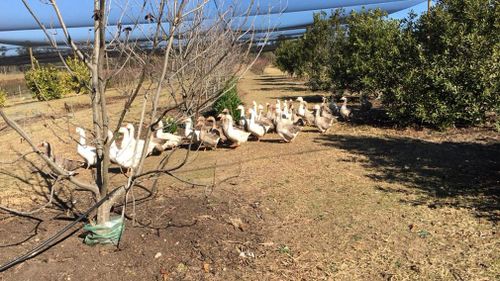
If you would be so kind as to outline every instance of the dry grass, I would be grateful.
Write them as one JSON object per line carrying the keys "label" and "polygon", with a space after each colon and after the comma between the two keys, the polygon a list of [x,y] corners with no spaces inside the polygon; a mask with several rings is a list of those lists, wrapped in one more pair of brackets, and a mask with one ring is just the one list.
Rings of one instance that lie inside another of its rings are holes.
{"label": "dry grass", "polygon": [[[139,217],[156,225],[168,225],[163,228],[134,227],[128,222],[123,251],[109,252],[80,245],[76,236],[61,243],[64,248],[54,249],[2,275],[3,280],[23,280],[36,276],[38,280],[51,280],[69,277],[74,280],[108,279],[165,280],[429,280],[499,280],[500,273],[498,221],[499,215],[500,141],[497,133],[480,129],[456,130],[446,132],[403,130],[367,125],[360,120],[356,125],[341,123],[335,124],[330,134],[321,136],[312,128],[306,128],[292,144],[276,143],[277,135],[268,135],[260,142],[250,142],[235,150],[222,149],[195,153],[191,162],[177,174],[197,182],[210,183],[215,164],[218,181],[232,175],[240,176],[220,185],[207,198],[202,190],[166,178],[161,181],[160,195],[157,199],[138,207]],[[287,78],[273,68],[267,68],[263,75],[249,74],[237,85],[245,102],[273,103],[276,98],[306,96],[311,100],[317,100],[317,93],[308,92],[301,83]],[[57,148],[71,156],[74,144],[61,142],[38,121],[32,121],[28,126],[35,139],[49,139],[57,144]],[[1,178],[0,204],[31,200],[27,192],[17,192]],[[19,144],[13,132],[6,130],[0,137],[0,149],[4,155],[12,155],[14,148],[25,152],[26,146]],[[21,231],[7,234],[10,224],[3,219],[0,223],[0,237],[27,234]],[[1,262],[19,252],[19,247],[2,248]],[[242,231],[234,228],[227,222],[239,217],[245,226]],[[80,120],[87,120],[88,110],[83,109],[74,114]],[[239,257],[241,251],[253,253],[255,257]],[[153,165],[159,158],[151,157],[146,165]],[[19,246],[25,249],[37,243],[29,242]],[[45,227],[61,224],[48,220]],[[154,259],[155,252],[162,252],[162,258]],[[23,112],[22,108],[9,108],[13,112]],[[42,237],[54,232],[41,230]],[[64,126],[64,117],[55,121]],[[8,238],[0,238],[0,244],[5,244]],[[63,105],[56,102],[52,106],[58,108]]]}

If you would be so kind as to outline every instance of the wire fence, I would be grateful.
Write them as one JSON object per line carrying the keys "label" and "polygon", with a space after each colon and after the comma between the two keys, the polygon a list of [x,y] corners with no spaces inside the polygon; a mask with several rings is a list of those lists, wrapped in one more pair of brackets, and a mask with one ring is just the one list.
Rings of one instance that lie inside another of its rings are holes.
{"label": "wire fence", "polygon": [[7,97],[10,99],[17,99],[21,100],[30,99],[32,98],[31,91],[27,88],[26,83],[24,79],[24,77],[5,80],[2,81],[1,76],[0,77],[0,89],[1,89],[7,93]]}

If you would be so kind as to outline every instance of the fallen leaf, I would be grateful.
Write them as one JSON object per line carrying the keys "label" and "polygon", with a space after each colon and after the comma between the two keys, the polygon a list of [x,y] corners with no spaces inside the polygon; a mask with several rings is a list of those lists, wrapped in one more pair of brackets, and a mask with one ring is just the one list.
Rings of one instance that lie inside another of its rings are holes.
{"label": "fallen leaf", "polygon": [[203,268],[206,273],[209,273],[210,271],[210,264],[208,263],[204,263]]}
{"label": "fallen leaf", "polygon": [[244,224],[240,218],[230,218],[230,223],[236,228],[241,229],[239,230],[244,231]]}

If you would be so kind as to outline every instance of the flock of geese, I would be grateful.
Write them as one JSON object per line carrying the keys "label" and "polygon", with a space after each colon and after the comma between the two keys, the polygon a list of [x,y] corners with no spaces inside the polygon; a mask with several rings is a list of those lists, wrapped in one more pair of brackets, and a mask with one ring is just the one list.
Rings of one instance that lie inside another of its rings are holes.
{"label": "flock of geese", "polygon": [[[298,104],[296,109],[293,100],[276,100],[274,106],[268,103],[264,106],[253,101],[252,106],[246,110],[242,104],[237,107],[239,114],[239,120],[236,125],[233,118],[227,109],[217,116],[219,122],[212,116],[206,118],[200,115],[193,127],[193,120],[189,117],[185,117],[178,121],[184,125],[181,134],[164,133],[164,125],[161,120],[156,125],[147,147],[145,147],[145,140],[136,135],[134,125],[129,123],[124,127],[119,128],[118,132],[120,137],[111,143],[109,151],[109,157],[111,162],[119,166],[127,171],[138,166],[138,165],[146,148],[145,156],[158,154],[166,150],[191,142],[195,143],[206,148],[216,149],[220,144],[229,142],[231,147],[235,148],[252,138],[258,142],[266,134],[274,132],[286,143],[291,142],[295,139],[301,130],[301,126],[314,126],[323,134],[327,132],[333,124],[339,117],[346,121],[351,119],[351,111],[347,106],[347,98],[341,97],[342,104],[340,108],[334,101],[328,102],[324,96],[321,104],[316,104],[309,111],[308,104],[301,96],[295,100]],[[76,131],[80,137],[77,143],[77,153],[84,161],[73,160],[56,156],[49,142],[42,142],[39,146],[49,158],[66,171],[72,172],[79,168],[89,168],[95,165],[97,161],[96,147],[88,144],[84,128],[77,127]],[[113,139],[113,133],[108,130],[108,138]]]}

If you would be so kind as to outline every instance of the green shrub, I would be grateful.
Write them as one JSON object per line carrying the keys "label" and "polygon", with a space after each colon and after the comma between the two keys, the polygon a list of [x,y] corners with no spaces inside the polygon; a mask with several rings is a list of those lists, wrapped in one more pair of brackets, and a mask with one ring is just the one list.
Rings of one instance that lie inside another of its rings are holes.
{"label": "green shrub", "polygon": [[307,84],[312,91],[321,90],[329,90],[331,86],[328,75],[330,53],[333,49],[332,44],[333,39],[331,29],[332,25],[324,13],[314,14],[314,22],[312,26],[308,27],[306,32],[303,37],[301,45],[302,59],[302,69],[309,79]]}
{"label": "green shrub", "polygon": [[7,95],[6,91],[0,88],[0,107],[6,106],[5,105],[7,99]]}
{"label": "green shrub", "polygon": [[[373,93],[377,91],[382,91],[385,87],[385,77],[387,73],[393,71],[393,58],[399,51],[395,43],[401,32],[400,28],[400,24],[397,20],[386,19],[387,13],[378,9],[376,10],[362,11],[358,13],[352,12],[347,18],[345,23],[348,27],[348,34],[344,31],[340,31],[340,34],[336,36],[338,42],[337,49],[344,58],[342,64],[336,64],[332,62],[330,77],[334,85],[349,89],[354,92]],[[335,69],[335,65],[341,67],[340,69]],[[336,23],[340,25],[340,18]]]}
{"label": "green shrub", "polygon": [[70,89],[66,87],[63,76],[61,71],[52,66],[39,66],[30,70],[25,73],[25,78],[27,85],[28,89],[32,92],[33,97],[39,100],[47,100],[58,99],[64,96]]}
{"label": "green shrub", "polygon": [[308,78],[308,86],[314,90],[349,90],[363,94],[380,93],[389,118],[402,125],[419,124],[442,128],[453,126],[471,126],[489,123],[488,115],[500,116],[500,5],[498,1],[480,0],[439,0],[428,13],[417,19],[414,14],[402,21],[387,19],[386,14],[378,9],[346,15],[337,10],[329,19],[320,14],[315,16],[313,24],[300,39],[282,42],[276,51],[276,64],[281,70]]}
{"label": "green shrub", "polygon": [[89,87],[91,78],[91,74],[86,64],[79,59],[75,57],[68,57],[66,60],[67,67],[68,66],[72,72],[66,71],[63,72],[65,87],[78,94],[80,93],[87,94],[90,92]]}
{"label": "green shrub", "polygon": [[280,70],[289,74],[293,76],[302,76],[303,72],[303,63],[302,54],[301,50],[303,49],[302,44],[302,40],[296,39],[298,40],[285,40],[281,41],[277,48],[275,52],[275,59],[274,63]]}
{"label": "green shrub", "polygon": [[169,116],[163,120],[164,126],[162,131],[165,133],[172,133],[172,134],[176,133],[177,129],[178,129],[178,125],[175,121],[175,119]]}
{"label": "green shrub", "polygon": [[230,81],[223,91],[225,93],[216,100],[213,106],[213,110],[219,115],[224,109],[228,109],[230,114],[232,115],[235,121],[239,121],[239,112],[236,107],[242,103],[238,95],[235,81]]}
{"label": "green shrub", "polygon": [[401,124],[420,123],[442,128],[458,125],[463,126],[479,125],[487,122],[487,114],[500,112],[500,21],[498,4],[491,4],[486,0],[470,0],[466,1],[450,0],[438,1],[429,14],[412,23],[412,37],[406,36],[402,45],[407,45],[406,50],[401,48],[403,56],[394,59],[396,72],[386,79],[391,86],[384,91],[383,102],[388,109],[389,116]]}
{"label": "green shrub", "polygon": [[65,69],[61,70],[51,65],[45,66],[40,66],[36,61],[35,68],[29,70],[24,74],[28,89],[32,92],[33,97],[39,100],[47,100],[58,99],[69,93],[74,92],[79,93],[83,91],[83,93],[89,93],[89,87],[91,76],[90,72],[86,65],[77,58],[68,57],[65,62],[71,71]]}

